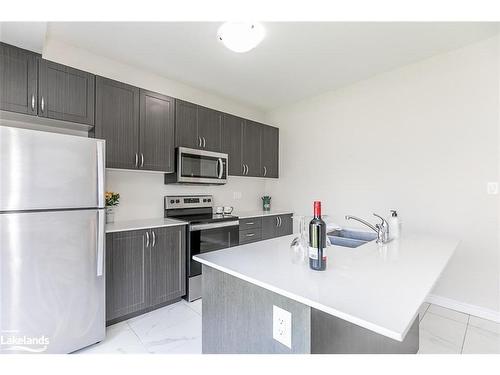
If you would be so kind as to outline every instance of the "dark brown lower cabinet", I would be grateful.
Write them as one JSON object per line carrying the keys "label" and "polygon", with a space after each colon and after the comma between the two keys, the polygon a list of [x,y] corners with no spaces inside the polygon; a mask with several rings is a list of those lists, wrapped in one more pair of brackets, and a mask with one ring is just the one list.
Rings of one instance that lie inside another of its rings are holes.
{"label": "dark brown lower cabinet", "polygon": [[109,325],[167,304],[180,298],[185,294],[185,226],[175,226],[120,232],[108,233],[106,240],[106,320]]}
{"label": "dark brown lower cabinet", "polygon": [[151,247],[150,264],[150,287],[151,305],[154,306],[159,305],[183,296],[185,293],[185,272],[186,268],[185,235],[185,231],[178,229],[185,227],[163,228],[152,229],[154,243]]}
{"label": "dark brown lower cabinet", "polygon": [[292,234],[293,230],[293,223],[292,214],[285,214],[281,215],[265,216],[262,219],[262,229],[261,234],[262,240],[268,239],[281,236]]}

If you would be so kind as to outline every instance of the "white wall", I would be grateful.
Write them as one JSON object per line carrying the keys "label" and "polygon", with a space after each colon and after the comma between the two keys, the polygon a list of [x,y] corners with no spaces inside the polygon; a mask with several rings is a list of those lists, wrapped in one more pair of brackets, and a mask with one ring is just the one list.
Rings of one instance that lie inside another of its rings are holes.
{"label": "white wall", "polygon": [[[140,218],[163,217],[163,196],[174,194],[214,194],[215,205],[232,205],[238,210],[253,210],[259,208],[261,203],[260,198],[264,191],[264,179],[229,177],[228,183],[223,186],[190,186],[164,185],[163,174],[143,172],[108,170],[106,174],[106,190],[119,192],[121,196],[121,202],[116,211],[115,220],[124,220]],[[45,43],[42,56],[47,59],[146,89],[161,93],[257,121],[263,121],[265,115],[260,111],[225,98],[205,92],[189,86],[101,56],[96,55],[88,51],[51,39],[50,34]],[[234,193],[241,193],[241,198],[234,199]]]}
{"label": "white wall", "polygon": [[311,213],[313,199],[324,201],[324,210],[342,225],[356,225],[343,221],[344,214],[354,214],[374,221],[371,212],[387,214],[390,208],[397,208],[404,223],[404,230],[452,236],[461,239],[461,244],[435,289],[434,294],[489,310],[500,311],[499,268],[499,196],[486,195],[486,183],[499,179],[499,119],[499,47],[497,37],[383,74],[334,92],[330,92],[271,112],[266,120],[280,127],[281,147],[281,179],[266,182],[266,192],[272,194],[274,205],[291,206],[297,213]]}

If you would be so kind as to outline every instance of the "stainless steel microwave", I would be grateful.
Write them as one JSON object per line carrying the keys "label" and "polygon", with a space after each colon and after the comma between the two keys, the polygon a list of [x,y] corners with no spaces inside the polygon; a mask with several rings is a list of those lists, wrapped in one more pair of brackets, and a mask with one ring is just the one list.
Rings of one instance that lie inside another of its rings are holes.
{"label": "stainless steel microwave", "polygon": [[226,184],[227,178],[228,154],[182,147],[178,147],[175,154],[176,162],[176,168],[175,173],[165,174],[165,184],[179,183],[192,184]]}

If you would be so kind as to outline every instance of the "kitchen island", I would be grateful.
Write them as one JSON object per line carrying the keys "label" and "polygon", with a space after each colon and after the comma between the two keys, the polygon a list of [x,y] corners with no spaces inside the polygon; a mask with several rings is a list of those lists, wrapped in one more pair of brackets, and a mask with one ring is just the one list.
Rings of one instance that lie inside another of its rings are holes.
{"label": "kitchen island", "polygon": [[[202,317],[203,321],[202,336],[203,353],[417,353],[419,345],[419,328],[418,309],[440,276],[458,245],[457,240],[426,235],[404,235],[399,239],[380,246],[372,241],[355,249],[336,246],[327,249],[328,263],[327,270],[322,272],[310,270],[305,263],[293,263],[289,246],[295,236],[291,235],[199,255],[193,258],[203,264]],[[290,342],[286,345],[273,338],[273,325],[277,324],[273,316],[274,306],[291,313],[291,325],[280,329],[290,329]]]}

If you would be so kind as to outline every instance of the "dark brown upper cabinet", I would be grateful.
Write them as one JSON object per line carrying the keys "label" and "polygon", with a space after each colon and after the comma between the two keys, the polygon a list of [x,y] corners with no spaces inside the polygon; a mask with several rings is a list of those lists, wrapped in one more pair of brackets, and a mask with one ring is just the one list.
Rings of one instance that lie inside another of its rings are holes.
{"label": "dark brown upper cabinet", "polygon": [[242,149],[243,175],[246,176],[259,177],[262,175],[261,170],[261,137],[262,125],[253,121],[247,120],[243,128]]}
{"label": "dark brown upper cabinet", "polygon": [[82,124],[88,129],[94,125],[94,115],[95,75],[86,72],[42,59],[40,55],[0,42],[0,109],[7,111],[37,116],[30,119],[33,123],[60,126],[63,122],[56,124],[44,122],[43,118],[52,119]]}
{"label": "dark brown upper cabinet", "polygon": [[229,158],[229,175],[238,176],[265,177],[278,177],[279,154],[279,129],[224,113],[222,125],[222,152],[227,153]]}
{"label": "dark brown upper cabinet", "polygon": [[95,136],[106,140],[106,163],[108,168],[135,169],[168,172],[174,172],[174,120],[175,100],[170,97],[101,77],[97,77],[96,84],[96,119]]}
{"label": "dark brown upper cabinet", "polygon": [[228,154],[228,175],[243,176],[244,168],[242,160],[242,142],[243,128],[245,124],[245,120],[241,118],[224,113],[222,125],[222,132],[221,151]]}
{"label": "dark brown upper cabinet", "polygon": [[141,157],[141,168],[148,170],[170,172],[174,172],[175,151],[174,138],[174,130],[175,100],[170,97],[156,93],[144,90],[140,90],[140,138],[139,150]]}
{"label": "dark brown upper cabinet", "polygon": [[278,178],[279,174],[279,129],[271,126],[262,125],[261,130],[261,176],[264,177]]}
{"label": "dark brown upper cabinet", "polygon": [[198,114],[197,105],[177,99],[175,107],[175,128],[176,146],[178,147],[201,148],[202,142],[198,136],[197,119]]}
{"label": "dark brown upper cabinet", "polygon": [[94,75],[83,71],[42,59],[38,59],[38,65],[39,85],[38,115],[42,117],[85,124],[90,125],[94,125],[94,109],[95,79]]}
{"label": "dark brown upper cabinet", "polygon": [[176,101],[175,118],[176,147],[186,147],[211,151],[220,152],[221,148],[222,113],[211,109],[199,106],[195,104],[179,100]]}
{"label": "dark brown upper cabinet", "polygon": [[222,113],[205,107],[198,106],[198,136],[202,139],[202,144],[201,148],[205,150],[220,152],[221,150],[221,137],[222,117]]}
{"label": "dark brown upper cabinet", "polygon": [[97,77],[96,82],[96,113],[95,136],[106,140],[106,166],[110,168],[137,169],[140,165],[140,155],[138,150],[139,130],[139,89],[129,85],[102,77]]}
{"label": "dark brown upper cabinet", "polygon": [[0,109],[3,110],[32,115],[37,115],[38,98],[37,79],[37,54],[6,44],[0,42]]}

